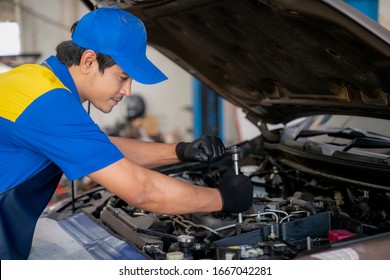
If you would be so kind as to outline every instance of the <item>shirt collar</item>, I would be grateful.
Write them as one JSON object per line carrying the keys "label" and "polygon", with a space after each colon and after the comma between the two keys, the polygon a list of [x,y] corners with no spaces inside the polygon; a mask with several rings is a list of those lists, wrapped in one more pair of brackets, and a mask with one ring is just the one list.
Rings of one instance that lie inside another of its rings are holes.
{"label": "shirt collar", "polygon": [[42,64],[46,66],[54,72],[54,73],[61,81],[72,93],[72,94],[77,95],[78,99],[80,99],[76,86],[70,73],[66,65],[60,61],[54,56],[50,56],[50,57],[46,59]]}

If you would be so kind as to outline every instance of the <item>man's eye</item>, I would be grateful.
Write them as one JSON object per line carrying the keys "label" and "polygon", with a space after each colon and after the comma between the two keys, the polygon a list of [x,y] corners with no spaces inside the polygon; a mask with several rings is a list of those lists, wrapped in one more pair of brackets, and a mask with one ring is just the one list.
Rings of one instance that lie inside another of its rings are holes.
{"label": "man's eye", "polygon": [[128,76],[124,77],[120,77],[120,78],[122,81],[126,81],[128,78]]}

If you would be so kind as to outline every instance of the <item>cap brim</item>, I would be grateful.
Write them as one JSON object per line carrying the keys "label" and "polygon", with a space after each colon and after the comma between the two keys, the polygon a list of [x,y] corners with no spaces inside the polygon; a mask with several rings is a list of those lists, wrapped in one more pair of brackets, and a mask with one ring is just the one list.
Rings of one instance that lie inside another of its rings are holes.
{"label": "cap brim", "polygon": [[145,57],[127,58],[129,57],[116,57],[112,56],[113,60],[133,79],[138,82],[144,84],[153,84],[161,82],[168,79],[145,55]]}

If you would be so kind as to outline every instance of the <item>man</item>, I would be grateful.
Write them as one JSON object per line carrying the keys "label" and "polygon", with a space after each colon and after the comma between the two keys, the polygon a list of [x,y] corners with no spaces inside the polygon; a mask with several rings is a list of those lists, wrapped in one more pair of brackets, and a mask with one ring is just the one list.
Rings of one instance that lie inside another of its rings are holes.
{"label": "man", "polygon": [[147,169],[154,166],[182,161],[210,162],[221,159],[226,149],[218,137],[205,136],[190,143],[167,144],[146,142],[116,137],[107,137],[91,119],[82,106],[82,102],[89,101],[100,110],[107,113],[125,97],[130,95],[132,80],[147,84],[159,83],[167,78],[146,58],[146,33],[143,23],[133,15],[119,9],[101,8],[85,15],[72,29],[72,40],[63,42],[57,46],[57,55],[49,58],[40,65],[24,65],[0,75],[0,259],[25,259],[29,255],[35,224],[51,197],[63,172],[70,181],[87,176],[134,206],[149,211],[165,214],[220,211],[242,212],[250,207],[252,196],[252,186],[249,179],[242,175],[222,179],[219,189],[195,186]]}

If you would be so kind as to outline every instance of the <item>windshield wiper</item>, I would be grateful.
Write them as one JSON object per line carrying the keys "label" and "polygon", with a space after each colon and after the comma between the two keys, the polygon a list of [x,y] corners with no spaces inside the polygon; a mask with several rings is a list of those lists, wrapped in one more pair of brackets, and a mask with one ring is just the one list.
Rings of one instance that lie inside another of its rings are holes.
{"label": "windshield wiper", "polygon": [[332,137],[348,139],[353,141],[345,147],[342,151],[347,151],[353,148],[390,148],[390,139],[389,137],[366,131],[362,129],[348,127],[341,129],[315,130],[302,130],[295,138],[296,141],[299,138],[304,138],[325,135]]}
{"label": "windshield wiper", "polygon": [[353,141],[344,148],[343,151],[347,151],[351,149],[352,148],[375,148],[379,149],[384,148],[390,148],[390,140],[386,140],[368,137],[358,137],[354,139],[353,140]]}
{"label": "windshield wiper", "polygon": [[[304,130],[300,131],[298,135],[295,138],[296,141],[299,138],[304,138],[316,136],[327,135],[333,137],[348,139],[354,139],[357,137],[370,137],[374,133],[369,133],[365,130],[348,127],[347,128],[339,129],[316,130]],[[378,139],[382,139],[380,138],[378,137]]]}

